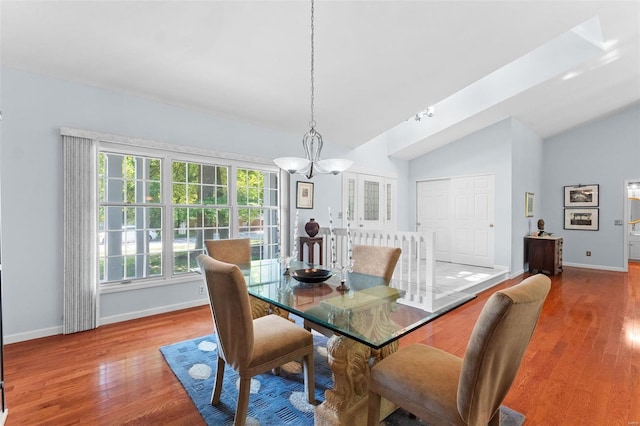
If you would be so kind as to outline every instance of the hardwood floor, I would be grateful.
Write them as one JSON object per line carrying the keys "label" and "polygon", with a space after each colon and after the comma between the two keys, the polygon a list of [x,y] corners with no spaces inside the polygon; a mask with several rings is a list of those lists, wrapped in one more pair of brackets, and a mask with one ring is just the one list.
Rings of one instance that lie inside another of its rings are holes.
{"label": "hardwood floor", "polygon": [[[5,376],[9,412],[6,425],[74,424],[109,425],[204,425],[197,411],[158,351],[159,346],[211,333],[212,326],[209,308],[204,306],[187,310],[104,326],[92,331],[66,336],[56,336],[8,345],[5,349]],[[555,277],[539,323],[515,382],[505,400],[506,405],[526,415],[525,425],[640,425],[640,264],[630,264],[629,274],[566,267],[561,275]],[[427,343],[462,356],[472,328],[487,297],[495,290],[515,284],[524,278],[518,277],[481,294],[476,300],[403,338],[400,346],[416,342]]]}

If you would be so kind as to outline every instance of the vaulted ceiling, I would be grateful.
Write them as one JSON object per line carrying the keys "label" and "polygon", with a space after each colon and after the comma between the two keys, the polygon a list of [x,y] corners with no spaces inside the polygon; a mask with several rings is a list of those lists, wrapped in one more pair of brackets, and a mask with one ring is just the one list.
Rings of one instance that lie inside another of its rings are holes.
{"label": "vaulted ceiling", "polygon": [[[315,108],[317,127],[327,142],[355,148],[381,135],[399,136],[392,130],[411,125],[412,137],[398,145],[389,144],[389,154],[402,158],[412,158],[511,115],[545,138],[640,101],[640,1],[328,1],[318,0],[315,5]],[[113,90],[300,134],[308,129],[310,110],[310,3],[306,1],[0,1],[1,26],[0,57],[3,66]],[[596,38],[574,31],[596,50],[580,45],[574,62],[564,60],[574,54],[553,47],[548,72],[541,72],[526,56],[560,39],[585,22],[595,23]],[[487,101],[484,95],[470,91],[462,104],[447,101],[491,75],[497,91],[508,86],[510,92]],[[529,84],[519,85],[498,74],[517,62],[528,72]],[[409,117],[431,105],[436,105],[435,117],[417,122]],[[432,126],[429,131],[416,126]]]}

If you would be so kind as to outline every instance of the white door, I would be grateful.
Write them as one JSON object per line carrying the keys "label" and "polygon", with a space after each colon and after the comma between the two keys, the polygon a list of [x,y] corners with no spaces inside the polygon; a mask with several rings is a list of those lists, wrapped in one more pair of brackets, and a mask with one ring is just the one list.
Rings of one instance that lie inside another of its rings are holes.
{"label": "white door", "polygon": [[417,231],[431,230],[435,232],[436,260],[479,266],[493,267],[494,257],[494,179],[493,175],[484,175],[422,182],[417,182]]}
{"label": "white door", "polygon": [[435,232],[435,260],[448,262],[451,261],[450,245],[451,235],[451,198],[450,179],[445,179],[441,180],[417,182],[417,219],[416,228],[418,232],[430,230]]}
{"label": "white door", "polygon": [[383,198],[384,178],[379,176],[358,174],[357,187],[357,199],[356,218],[358,228],[362,230],[380,230],[384,228],[383,203]]}
{"label": "white door", "polygon": [[[343,176],[343,203],[349,213],[349,220],[353,228],[361,230],[388,230],[392,231],[396,229],[396,215],[397,209],[396,205],[397,179],[393,178],[359,173],[345,172]],[[345,221],[342,226],[347,226]]]}
{"label": "white door", "polygon": [[451,179],[451,185],[454,207],[452,221],[451,256],[451,262],[480,266],[493,267],[494,263],[494,234],[493,230],[494,210],[494,175],[484,175]]}

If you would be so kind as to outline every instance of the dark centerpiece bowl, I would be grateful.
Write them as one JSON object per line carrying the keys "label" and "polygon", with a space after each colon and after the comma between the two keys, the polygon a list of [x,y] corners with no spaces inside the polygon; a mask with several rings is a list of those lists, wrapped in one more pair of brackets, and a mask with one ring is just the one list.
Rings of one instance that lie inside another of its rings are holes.
{"label": "dark centerpiece bowl", "polygon": [[307,268],[305,269],[298,269],[291,272],[291,277],[300,282],[309,284],[312,283],[320,283],[325,281],[332,276],[332,272],[329,270],[313,268]]}

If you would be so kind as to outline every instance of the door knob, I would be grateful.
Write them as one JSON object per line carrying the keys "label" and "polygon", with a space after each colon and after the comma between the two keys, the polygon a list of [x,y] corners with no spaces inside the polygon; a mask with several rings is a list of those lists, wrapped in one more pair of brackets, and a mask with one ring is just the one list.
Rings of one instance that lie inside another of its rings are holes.
{"label": "door knob", "polygon": [[492,228],[494,227],[494,224],[489,224],[489,227]]}

